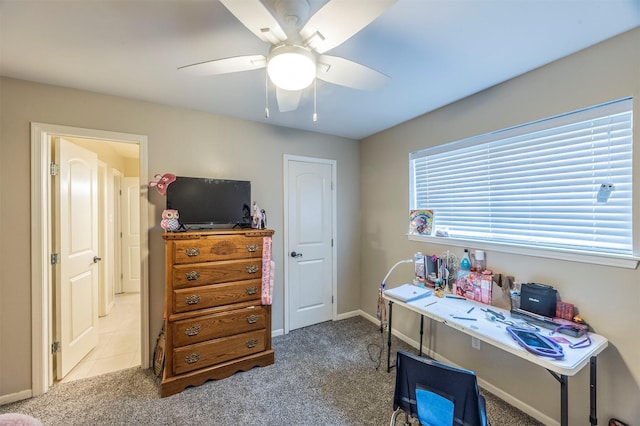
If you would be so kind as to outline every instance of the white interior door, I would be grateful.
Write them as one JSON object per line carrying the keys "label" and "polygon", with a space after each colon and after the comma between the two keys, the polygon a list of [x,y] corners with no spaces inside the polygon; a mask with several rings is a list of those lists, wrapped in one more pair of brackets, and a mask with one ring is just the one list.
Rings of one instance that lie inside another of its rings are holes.
{"label": "white interior door", "polygon": [[85,356],[98,344],[98,291],[99,271],[97,263],[99,259],[98,232],[98,207],[97,154],[59,138],[56,140],[55,155],[59,170],[58,178],[54,179],[56,191],[56,241],[59,248],[60,259],[56,268],[55,293],[56,340],[60,341],[60,351],[56,357],[56,369],[57,379],[61,379]]}
{"label": "white interior door", "polygon": [[287,238],[288,280],[287,284],[288,296],[289,330],[305,327],[332,319],[333,267],[332,245],[333,225],[333,200],[332,187],[333,165],[325,162],[294,160],[289,159],[288,164],[287,212],[288,216]]}
{"label": "white interior door", "polygon": [[139,177],[126,177],[122,179],[121,215],[122,221],[122,249],[123,292],[140,292],[140,287],[140,203],[139,205],[140,196]]}

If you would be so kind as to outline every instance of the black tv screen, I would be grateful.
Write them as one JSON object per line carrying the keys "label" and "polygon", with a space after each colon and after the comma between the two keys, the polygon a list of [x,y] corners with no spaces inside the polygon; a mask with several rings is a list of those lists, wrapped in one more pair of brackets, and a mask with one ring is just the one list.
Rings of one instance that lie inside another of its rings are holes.
{"label": "black tv screen", "polygon": [[166,193],[166,208],[178,210],[179,216],[179,222],[189,229],[230,228],[236,225],[242,225],[250,222],[251,188],[250,181],[229,180],[189,177],[182,177],[178,176],[175,181],[168,185]]}

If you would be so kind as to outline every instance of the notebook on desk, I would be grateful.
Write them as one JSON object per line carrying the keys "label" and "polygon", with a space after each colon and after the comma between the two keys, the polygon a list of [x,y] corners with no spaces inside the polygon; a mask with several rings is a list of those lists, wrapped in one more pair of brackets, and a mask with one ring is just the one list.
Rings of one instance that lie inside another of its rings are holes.
{"label": "notebook on desk", "polygon": [[403,285],[390,289],[385,290],[384,294],[399,300],[403,302],[409,302],[425,297],[430,296],[433,292],[431,289],[419,287],[411,284],[403,284]]}

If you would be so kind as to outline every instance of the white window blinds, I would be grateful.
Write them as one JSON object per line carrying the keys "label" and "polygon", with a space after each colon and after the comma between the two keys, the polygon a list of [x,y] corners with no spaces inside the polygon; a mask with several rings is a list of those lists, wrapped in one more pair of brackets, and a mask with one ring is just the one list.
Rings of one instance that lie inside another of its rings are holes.
{"label": "white window blinds", "polygon": [[[447,231],[449,237],[584,252],[632,255],[632,102],[629,98],[485,135],[415,152],[410,154],[410,209],[432,209],[434,213],[434,229]],[[606,188],[613,187],[608,198]]]}

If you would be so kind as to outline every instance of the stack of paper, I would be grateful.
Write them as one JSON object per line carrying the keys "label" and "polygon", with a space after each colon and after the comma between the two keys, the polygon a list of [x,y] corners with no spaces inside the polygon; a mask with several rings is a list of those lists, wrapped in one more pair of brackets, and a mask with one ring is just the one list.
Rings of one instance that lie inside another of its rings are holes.
{"label": "stack of paper", "polygon": [[390,289],[385,290],[384,294],[404,302],[408,302],[425,297],[429,296],[433,293],[431,289],[419,287],[411,284],[404,284],[400,286]]}

